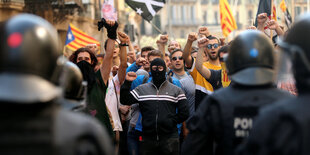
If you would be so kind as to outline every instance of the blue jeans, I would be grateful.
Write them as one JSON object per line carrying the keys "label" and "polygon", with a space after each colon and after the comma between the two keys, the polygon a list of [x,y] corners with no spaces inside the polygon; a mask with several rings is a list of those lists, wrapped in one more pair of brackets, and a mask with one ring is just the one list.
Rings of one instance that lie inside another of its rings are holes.
{"label": "blue jeans", "polygon": [[130,126],[129,125],[127,136],[127,143],[129,155],[139,155],[140,153],[139,144],[140,146],[139,137],[140,135],[141,137],[141,132],[136,130],[135,129],[134,127]]}

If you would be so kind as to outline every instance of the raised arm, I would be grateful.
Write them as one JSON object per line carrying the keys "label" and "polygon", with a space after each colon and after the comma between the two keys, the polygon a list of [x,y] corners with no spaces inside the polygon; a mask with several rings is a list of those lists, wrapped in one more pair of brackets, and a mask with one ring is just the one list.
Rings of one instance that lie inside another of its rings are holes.
{"label": "raised arm", "polygon": [[196,62],[196,66],[195,66],[197,70],[202,76],[208,80],[211,76],[211,72],[210,71],[207,67],[203,66],[203,61],[204,49],[208,44],[208,40],[207,38],[203,38],[199,40],[198,41],[198,45],[199,49],[197,55]]}
{"label": "raised arm", "polygon": [[125,81],[121,87],[120,92],[120,102],[125,105],[131,105],[135,103],[137,103],[138,99],[135,97],[133,95],[130,91],[132,81],[134,81],[137,77],[136,73],[132,72],[128,72],[126,76],[126,80]]}
{"label": "raised arm", "polygon": [[258,15],[257,18],[257,30],[264,32],[264,29],[265,23],[267,20],[267,13],[262,13]]}
{"label": "raised arm", "polygon": [[119,32],[118,31],[118,36],[121,43],[120,46],[120,64],[118,72],[118,78],[120,83],[122,84],[124,82],[126,74],[127,62],[127,51],[126,46],[121,46],[129,43],[129,38],[125,33]]}
{"label": "raised arm", "polygon": [[188,36],[187,42],[185,46],[183,52],[184,50],[183,54],[183,58],[185,61],[186,67],[191,68],[193,63],[192,61],[191,52],[192,44],[196,39],[197,41],[198,36],[197,33],[193,32],[191,32]]}
{"label": "raised arm", "polygon": [[284,34],[283,30],[281,28],[277,22],[278,21],[272,20],[271,20],[267,22],[267,25],[270,30],[275,30],[278,35],[279,36],[283,36]]}
{"label": "raised arm", "polygon": [[168,35],[160,35],[160,39],[156,41],[157,47],[158,45],[158,51],[159,49],[162,53],[164,57],[165,55],[165,46],[167,45],[168,39]]}
{"label": "raised arm", "polygon": [[118,28],[118,23],[114,21],[111,21],[107,20],[104,24],[104,25],[107,30],[108,34],[108,38],[106,52],[105,56],[103,60],[103,62],[100,68],[100,71],[102,78],[103,81],[106,85],[109,78],[110,73],[112,65],[113,52],[115,47],[116,34],[117,26]]}

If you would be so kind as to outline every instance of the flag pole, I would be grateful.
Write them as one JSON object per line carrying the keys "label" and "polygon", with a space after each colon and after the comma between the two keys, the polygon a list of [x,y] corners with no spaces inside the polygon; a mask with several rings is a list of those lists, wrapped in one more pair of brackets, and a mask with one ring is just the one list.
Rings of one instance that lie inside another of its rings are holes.
{"label": "flag pole", "polygon": [[[273,0],[271,0],[271,21],[273,17]],[[273,30],[270,30],[270,38],[272,42],[273,36]]]}
{"label": "flag pole", "polygon": [[150,21],[149,22],[160,34],[164,34],[162,32],[155,24]]}

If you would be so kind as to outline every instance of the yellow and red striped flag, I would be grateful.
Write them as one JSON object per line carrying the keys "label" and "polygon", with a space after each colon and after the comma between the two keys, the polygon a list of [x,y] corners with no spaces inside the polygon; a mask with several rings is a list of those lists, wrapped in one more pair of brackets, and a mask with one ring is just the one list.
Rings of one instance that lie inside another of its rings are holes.
{"label": "yellow and red striped flag", "polygon": [[74,51],[78,49],[79,48],[84,47],[89,44],[97,44],[99,50],[100,48],[100,42],[95,39],[92,37],[88,35],[84,32],[74,26],[75,25],[69,24],[68,30],[67,33],[65,46],[69,48],[70,50]]}
{"label": "yellow and red striped flag", "polygon": [[226,1],[228,0],[220,0],[220,15],[222,31],[224,36],[227,37],[233,30],[237,29],[237,25],[233,16],[228,2]]}

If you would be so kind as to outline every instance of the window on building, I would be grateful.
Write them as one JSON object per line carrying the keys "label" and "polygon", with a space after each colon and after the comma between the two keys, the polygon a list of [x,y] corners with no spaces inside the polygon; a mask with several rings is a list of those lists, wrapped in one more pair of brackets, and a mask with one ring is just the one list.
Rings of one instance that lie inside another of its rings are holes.
{"label": "window on building", "polygon": [[237,24],[241,22],[238,21],[240,21],[239,18],[239,11],[237,11],[236,14],[236,22]]}
{"label": "window on building", "polygon": [[204,11],[203,19],[204,21],[204,25],[207,25],[207,14],[208,16],[207,11]]}
{"label": "window on building", "polygon": [[301,14],[301,7],[297,6],[296,8],[295,6],[295,17],[296,17]]}
{"label": "window on building", "polygon": [[191,16],[190,17],[192,22],[195,23],[196,23],[195,14],[195,6],[191,6],[190,8],[191,8],[190,12],[191,10]]}
{"label": "window on building", "polygon": [[186,22],[186,9],[184,5],[180,7],[182,8],[181,9],[182,17],[181,18],[183,23]]}
{"label": "window on building", "polygon": [[145,35],[146,34],[145,25],[145,21],[143,19],[140,26],[140,31],[141,35]]}
{"label": "window on building", "polygon": [[201,0],[201,4],[208,4],[209,2],[209,0]]}
{"label": "window on building", "polygon": [[186,31],[182,30],[180,32],[180,38],[185,38],[185,32]]}
{"label": "window on building", "polygon": [[253,12],[254,11],[250,10],[248,12],[248,18],[249,20],[253,18]]}
{"label": "window on building", "polygon": [[215,23],[214,21],[215,25],[218,25],[219,24],[218,19],[218,12],[216,10],[214,13],[214,17]]}
{"label": "window on building", "polygon": [[212,0],[212,4],[215,4],[213,5],[218,4],[219,4],[219,0]]}

